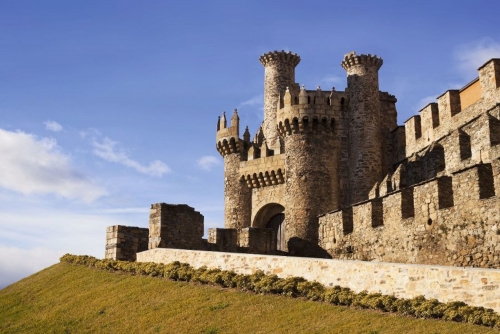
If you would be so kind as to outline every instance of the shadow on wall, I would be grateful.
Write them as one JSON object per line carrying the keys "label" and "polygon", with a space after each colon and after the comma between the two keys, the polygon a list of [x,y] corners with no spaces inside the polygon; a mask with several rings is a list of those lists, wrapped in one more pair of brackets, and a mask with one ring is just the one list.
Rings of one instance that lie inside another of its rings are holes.
{"label": "shadow on wall", "polygon": [[332,257],[328,252],[317,244],[311,242],[297,237],[293,237],[288,240],[288,244],[289,256],[304,257],[326,258],[331,259]]}

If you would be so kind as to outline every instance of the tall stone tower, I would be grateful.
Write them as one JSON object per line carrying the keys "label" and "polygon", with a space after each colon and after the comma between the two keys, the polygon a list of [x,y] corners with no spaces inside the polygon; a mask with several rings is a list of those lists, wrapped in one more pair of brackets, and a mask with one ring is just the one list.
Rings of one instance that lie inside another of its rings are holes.
{"label": "tall stone tower", "polygon": [[381,58],[371,55],[358,55],[354,52],[345,55],[341,64],[347,73],[347,92],[349,97],[348,116],[348,146],[350,203],[355,203],[368,199],[368,195],[373,186],[382,178],[382,143],[378,73],[383,62]]}
{"label": "tall stone tower", "polygon": [[235,110],[231,119],[231,124],[228,128],[225,113],[219,118],[217,126],[216,143],[217,149],[224,159],[224,216],[225,228],[242,228],[250,226],[251,218],[251,189],[248,188],[246,182],[241,178],[240,171],[240,162],[247,159],[247,152],[249,144],[249,135],[245,135],[243,141],[239,137],[239,117],[236,110]]}
{"label": "tall stone tower", "polygon": [[276,51],[263,54],[260,58],[260,62],[265,68],[264,95],[264,123],[263,130],[267,145],[271,149],[276,149],[279,145],[276,128],[277,104],[279,97],[283,95],[288,86],[291,90],[295,85],[295,67],[300,63],[300,57],[296,54],[290,52],[280,51]]}
{"label": "tall stone tower", "polygon": [[338,173],[339,143],[336,131],[338,127],[339,111],[336,105],[332,105],[330,92],[322,92],[319,86],[316,91],[306,91],[303,86],[298,94],[286,91],[283,101],[283,107],[278,109],[278,128],[280,135],[284,138],[285,150],[285,164],[286,176],[284,196],[285,210],[285,236],[288,254],[298,256],[321,256],[321,251],[318,247],[318,215],[337,208],[339,199],[339,184]]}

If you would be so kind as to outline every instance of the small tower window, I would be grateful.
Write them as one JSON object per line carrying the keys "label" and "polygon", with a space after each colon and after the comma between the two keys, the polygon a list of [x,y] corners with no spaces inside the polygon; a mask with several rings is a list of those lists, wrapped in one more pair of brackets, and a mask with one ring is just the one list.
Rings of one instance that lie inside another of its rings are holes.
{"label": "small tower window", "polygon": [[344,111],[345,101],[344,97],[342,97],[340,101],[340,110],[343,111]]}

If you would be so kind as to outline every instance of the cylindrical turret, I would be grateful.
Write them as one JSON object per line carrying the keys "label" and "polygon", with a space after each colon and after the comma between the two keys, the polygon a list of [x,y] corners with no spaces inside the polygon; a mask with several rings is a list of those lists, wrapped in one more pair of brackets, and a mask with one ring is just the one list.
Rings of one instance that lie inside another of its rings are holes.
{"label": "cylindrical turret", "polygon": [[290,255],[301,256],[324,257],[325,253],[318,245],[318,215],[325,213],[338,208],[339,196],[338,166],[339,142],[336,132],[338,126],[335,118],[338,118],[338,112],[333,106],[322,103],[329,92],[316,91],[310,95],[318,100],[318,104],[312,104],[315,99],[307,99],[308,94],[304,87],[298,96],[304,104],[291,105],[292,98],[288,90],[284,97],[284,108],[278,112],[278,131],[284,139],[285,151],[285,169],[286,173],[285,182],[285,238],[287,249]]}
{"label": "cylindrical turret", "polygon": [[350,200],[351,204],[367,199],[371,189],[380,179],[382,175],[382,142],[380,126],[380,103],[379,94],[378,71],[383,62],[380,57],[369,55],[358,55],[354,52],[345,55],[341,65],[347,72],[347,89],[349,98],[348,115],[348,131],[349,187],[351,196]]}
{"label": "cylindrical turret", "polygon": [[323,257],[325,255],[318,246],[318,216],[337,208],[338,196],[338,148],[333,135],[313,133],[305,134],[297,133],[285,137],[286,152],[285,153],[286,186],[285,197],[285,237],[289,254],[293,256]]}
{"label": "cylindrical turret", "polygon": [[[231,125],[227,128],[225,114],[220,118],[218,122],[216,139],[217,143],[217,149],[224,159],[224,222],[225,228],[242,228],[250,226],[251,218],[251,191],[242,177],[240,173],[240,162],[246,159],[247,150],[245,147],[248,143],[244,140],[239,139],[239,119],[236,109],[231,119]],[[243,136],[249,138],[249,134]]]}
{"label": "cylindrical turret", "polygon": [[276,120],[277,104],[280,95],[284,94],[286,87],[292,87],[295,83],[295,68],[300,61],[300,57],[296,54],[290,52],[280,51],[274,51],[261,56],[260,61],[265,68],[264,99],[264,124],[263,129],[266,140],[270,149],[275,149],[279,148],[279,143],[277,139]]}

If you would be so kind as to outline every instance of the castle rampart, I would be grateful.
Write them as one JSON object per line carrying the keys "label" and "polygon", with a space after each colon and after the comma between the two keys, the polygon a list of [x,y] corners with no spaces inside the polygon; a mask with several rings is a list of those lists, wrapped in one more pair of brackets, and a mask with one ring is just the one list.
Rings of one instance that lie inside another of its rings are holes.
{"label": "castle rampart", "polygon": [[497,188],[500,183],[500,160],[496,159],[492,163],[475,165],[459,171],[449,176],[438,177],[391,193],[320,217],[319,228],[319,244],[335,258],[369,260],[392,262],[490,267],[500,268],[500,201]]}

